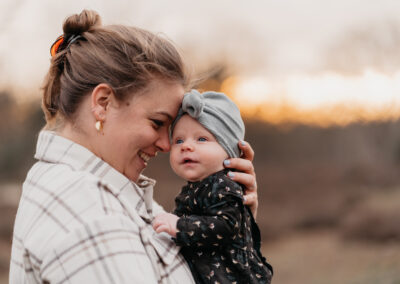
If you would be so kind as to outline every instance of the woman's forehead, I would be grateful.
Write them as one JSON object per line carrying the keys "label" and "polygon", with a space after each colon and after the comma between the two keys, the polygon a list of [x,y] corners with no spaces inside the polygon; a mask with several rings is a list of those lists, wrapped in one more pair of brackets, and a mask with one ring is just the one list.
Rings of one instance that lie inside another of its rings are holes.
{"label": "woman's forehead", "polygon": [[158,113],[161,115],[165,115],[172,119],[175,118],[177,111],[181,105],[184,93],[183,85],[176,83],[171,83],[158,80],[155,80],[149,84],[149,86],[144,91],[138,94],[134,94],[132,98],[133,105],[136,107],[144,106],[142,107],[148,107],[151,112]]}

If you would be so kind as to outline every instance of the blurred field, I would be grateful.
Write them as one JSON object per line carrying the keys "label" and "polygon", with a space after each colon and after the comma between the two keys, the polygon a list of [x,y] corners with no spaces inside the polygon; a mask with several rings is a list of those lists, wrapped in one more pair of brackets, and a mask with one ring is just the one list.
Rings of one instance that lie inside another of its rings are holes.
{"label": "blurred field", "polygon": [[[391,284],[400,283],[400,121],[382,123],[352,124],[343,128],[339,127],[321,128],[297,125],[273,126],[261,122],[248,120],[246,137],[256,151],[255,164],[259,189],[260,204],[258,218],[263,238],[263,252],[275,268],[274,283],[290,284],[335,283],[386,283]],[[4,93],[0,95],[0,145],[0,283],[7,283],[12,225],[20,192],[20,184],[33,161],[32,157],[37,133],[44,123],[38,104],[18,105]],[[176,177],[168,165],[168,155],[160,154],[149,166],[145,174],[157,179],[155,198],[168,210],[173,209],[173,197],[184,183]]]}
{"label": "blurred field", "polygon": [[283,283],[332,284],[337,283],[356,284],[393,284],[400,283],[400,245],[397,243],[383,244],[352,242],[345,242],[332,230],[320,230],[322,231],[304,232],[300,232],[281,237],[280,239],[264,245],[264,253],[268,255],[275,268],[274,283]]}

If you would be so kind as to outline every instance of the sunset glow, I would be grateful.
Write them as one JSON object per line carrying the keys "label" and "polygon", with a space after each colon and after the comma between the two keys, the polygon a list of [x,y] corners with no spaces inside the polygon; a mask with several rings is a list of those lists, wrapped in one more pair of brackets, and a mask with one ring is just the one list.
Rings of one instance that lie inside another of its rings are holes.
{"label": "sunset glow", "polygon": [[245,117],[261,119],[274,124],[287,123],[302,123],[322,126],[339,125],[344,125],[355,122],[385,121],[400,118],[400,71],[392,75],[387,75],[371,70],[365,70],[362,74],[355,76],[346,76],[336,73],[326,73],[315,75],[292,75],[273,82],[267,78],[239,77],[231,77],[225,80],[221,87],[221,91],[230,95],[240,106],[242,113]]}

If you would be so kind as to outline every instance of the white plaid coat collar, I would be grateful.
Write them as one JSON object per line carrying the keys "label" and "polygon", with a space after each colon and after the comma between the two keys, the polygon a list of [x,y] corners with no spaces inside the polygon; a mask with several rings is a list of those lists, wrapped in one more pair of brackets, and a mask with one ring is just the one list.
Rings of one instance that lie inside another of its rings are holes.
{"label": "white plaid coat collar", "polygon": [[55,163],[69,165],[73,170],[88,172],[101,179],[102,185],[112,192],[114,196],[129,200],[130,208],[133,204],[135,209],[143,219],[152,219],[152,209],[153,187],[156,181],[141,174],[137,183],[130,180],[122,174],[113,168],[107,163],[99,158],[86,148],[51,131],[41,131],[39,135],[35,157],[38,160],[50,163]]}
{"label": "white plaid coat collar", "polygon": [[[152,209],[153,201],[153,187],[156,181],[140,174],[139,181],[135,183],[113,168],[107,163],[99,158],[86,148],[51,131],[41,131],[39,135],[35,157],[36,159],[44,162],[53,163],[64,164],[69,166],[75,170],[89,172],[97,177],[101,179],[101,185],[105,190],[109,190],[124,206],[131,220],[135,222],[139,227],[139,231],[143,241],[144,241],[152,246],[162,261],[167,265],[172,263],[179,253],[179,247],[174,244],[165,234],[156,234],[152,228],[151,223],[153,219]],[[139,214],[141,218],[136,215]]]}

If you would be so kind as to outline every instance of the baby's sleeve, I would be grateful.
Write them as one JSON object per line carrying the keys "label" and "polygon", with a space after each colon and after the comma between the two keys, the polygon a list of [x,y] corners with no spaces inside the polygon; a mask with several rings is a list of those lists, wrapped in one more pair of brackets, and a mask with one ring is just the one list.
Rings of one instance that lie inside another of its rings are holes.
{"label": "baby's sleeve", "polygon": [[177,231],[176,240],[177,245],[197,248],[204,247],[216,247],[225,244],[234,240],[239,232],[239,227],[243,216],[242,193],[239,186],[235,187],[230,186],[224,182],[217,185],[217,190],[213,190],[208,199],[210,202],[208,206],[204,208],[204,213],[200,215],[181,216],[177,223]]}

